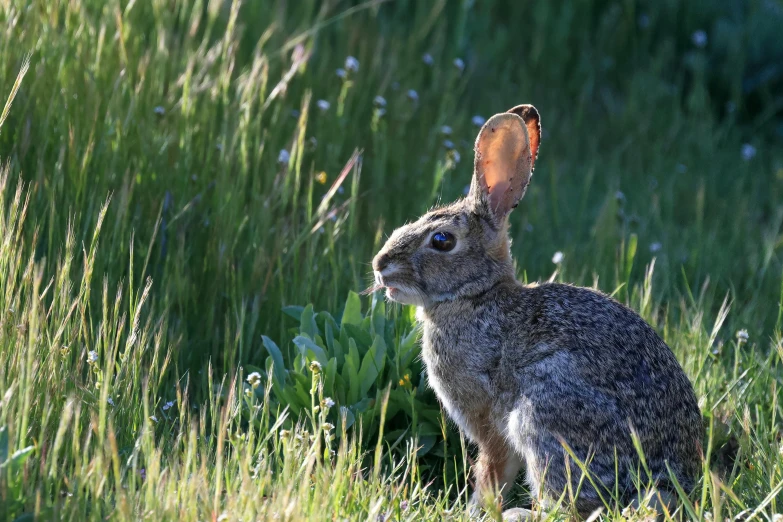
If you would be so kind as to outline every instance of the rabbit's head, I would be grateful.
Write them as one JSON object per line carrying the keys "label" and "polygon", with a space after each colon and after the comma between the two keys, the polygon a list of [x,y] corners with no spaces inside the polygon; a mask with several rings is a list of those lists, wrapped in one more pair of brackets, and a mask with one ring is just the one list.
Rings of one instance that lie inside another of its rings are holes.
{"label": "rabbit's head", "polygon": [[491,118],[482,126],[475,143],[474,174],[468,196],[448,206],[434,209],[416,221],[395,230],[373,261],[376,289],[385,288],[388,298],[401,303],[427,306],[441,301],[480,294],[489,289],[502,278],[514,275],[507,229],[509,214],[523,196],[531,177],[540,141],[540,119],[537,111],[532,105],[522,105]]}

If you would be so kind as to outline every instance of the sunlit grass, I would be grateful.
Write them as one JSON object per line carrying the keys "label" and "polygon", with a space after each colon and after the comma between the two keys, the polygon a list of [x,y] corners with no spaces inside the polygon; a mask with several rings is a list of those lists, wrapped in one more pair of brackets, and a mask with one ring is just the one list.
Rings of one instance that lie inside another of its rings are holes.
{"label": "sunlit grass", "polygon": [[[707,83],[705,50],[663,31],[679,15],[663,3],[639,14],[634,6],[614,3],[372,2],[358,4],[314,2],[133,2],[118,4],[84,0],[1,3],[0,88],[8,98],[0,118],[0,205],[0,441],[0,519],[28,514],[43,519],[358,519],[433,520],[466,518],[470,452],[439,432],[431,452],[416,458],[417,433],[408,433],[396,443],[324,427],[323,411],[295,418],[261,385],[253,390],[248,373],[267,370],[263,334],[276,341],[288,363],[294,360],[296,324],[282,308],[310,303],[339,317],[348,292],[366,288],[369,259],[390,230],[436,203],[459,197],[470,178],[476,122],[521,102],[532,102],[540,109],[545,133],[535,177],[511,226],[520,279],[567,281],[596,286],[631,305],[663,335],[694,382],[709,429],[703,481],[689,499],[688,513],[717,520],[743,513],[762,520],[782,511],[783,459],[780,394],[783,359],[783,159],[769,131],[773,113],[762,111],[756,120],[717,116]],[[421,374],[379,384],[372,398],[380,419],[385,387],[425,388]],[[407,333],[413,327],[410,310],[390,309],[386,318]],[[619,517],[624,506],[607,506],[605,515]],[[705,17],[713,16],[710,2],[697,2]],[[688,10],[689,23],[711,27]],[[726,64],[741,69],[741,51]],[[739,90],[731,102],[743,109]],[[507,20],[528,20],[521,29]]]}

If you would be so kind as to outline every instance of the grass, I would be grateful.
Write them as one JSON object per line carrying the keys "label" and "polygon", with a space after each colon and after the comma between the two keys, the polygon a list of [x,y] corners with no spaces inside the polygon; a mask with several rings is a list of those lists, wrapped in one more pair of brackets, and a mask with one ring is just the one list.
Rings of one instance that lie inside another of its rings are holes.
{"label": "grass", "polygon": [[[475,116],[487,117],[522,102],[533,102],[542,114],[545,137],[533,182],[511,225],[520,279],[558,279],[598,287],[637,309],[663,335],[694,382],[710,433],[702,482],[684,508],[689,517],[769,519],[783,510],[783,457],[780,393],[783,377],[783,161],[777,129],[783,102],[774,87],[747,88],[762,42],[779,13],[768,3],[752,2],[737,11],[722,2],[459,2],[173,1],[0,1],[0,89],[16,98],[2,113],[0,209],[0,513],[4,519],[326,519],[464,519],[470,452],[440,436],[443,451],[419,457],[411,433],[395,447],[324,425],[337,415],[313,408],[299,419],[287,414],[264,384],[255,390],[245,381],[251,367],[265,367],[264,335],[273,338],[292,362],[295,323],[282,307],[308,303],[339,316],[348,291],[364,288],[372,255],[392,228],[461,193],[469,181]],[[388,318],[403,330],[412,327],[409,311],[390,309]],[[701,48],[690,35],[704,29],[710,42]],[[621,507],[607,506],[606,517],[619,519]],[[358,71],[346,66],[348,55],[358,59]],[[424,380],[414,374],[411,386],[423,390]],[[28,52],[30,68],[17,84]]]}

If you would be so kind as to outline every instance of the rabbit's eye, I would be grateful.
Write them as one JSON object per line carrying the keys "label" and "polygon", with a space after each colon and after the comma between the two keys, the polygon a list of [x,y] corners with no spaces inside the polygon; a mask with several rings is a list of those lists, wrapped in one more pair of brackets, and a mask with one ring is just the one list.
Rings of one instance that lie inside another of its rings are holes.
{"label": "rabbit's eye", "polygon": [[452,250],[456,245],[456,239],[453,234],[446,232],[436,232],[432,237],[431,244],[433,248],[440,251],[447,252]]}

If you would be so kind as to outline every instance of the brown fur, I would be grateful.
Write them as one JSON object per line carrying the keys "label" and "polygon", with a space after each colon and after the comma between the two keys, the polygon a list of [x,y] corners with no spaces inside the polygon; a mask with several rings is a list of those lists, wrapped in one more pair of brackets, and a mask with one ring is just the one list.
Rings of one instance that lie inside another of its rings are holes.
{"label": "brown fur", "polygon": [[[656,487],[673,491],[666,465],[686,491],[693,486],[700,471],[701,418],[692,386],[670,349],[636,313],[597,291],[553,283],[526,287],[515,280],[507,229],[509,212],[516,206],[530,180],[540,137],[540,117],[535,109],[530,107],[490,118],[476,140],[476,170],[469,196],[395,231],[373,261],[376,278],[391,299],[420,307],[417,316],[423,325],[423,355],[430,383],[450,416],[479,447],[479,459],[474,469],[478,501],[488,491],[507,490],[524,460],[526,477],[533,498],[549,504],[565,493],[575,495],[574,507],[581,516],[587,516],[617,489],[626,505],[636,496],[633,475],[642,470],[631,432],[638,436]],[[458,239],[455,248],[447,253],[433,248],[430,240],[435,232],[448,232]],[[580,468],[567,455],[564,444],[586,465],[598,488],[582,478]],[[520,140],[511,144],[484,137],[502,128],[502,140]],[[493,195],[493,186],[503,189]]]}

